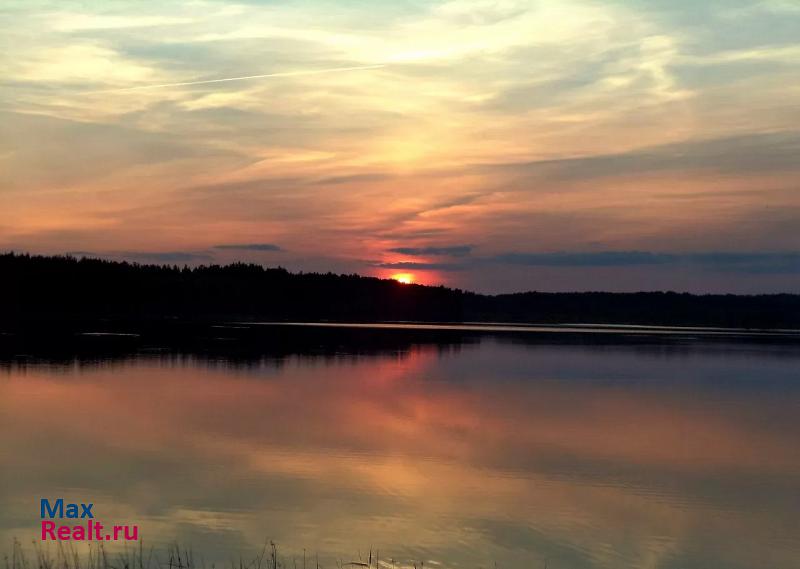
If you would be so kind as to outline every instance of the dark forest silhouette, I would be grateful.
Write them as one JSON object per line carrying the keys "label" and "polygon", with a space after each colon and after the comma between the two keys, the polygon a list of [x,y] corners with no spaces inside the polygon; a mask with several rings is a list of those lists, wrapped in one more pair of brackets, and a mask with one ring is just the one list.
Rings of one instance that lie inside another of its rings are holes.
{"label": "dark forest silhouette", "polygon": [[320,321],[404,321],[455,322],[476,321],[548,323],[589,323],[760,328],[800,328],[800,295],[788,294],[756,295],[697,295],[669,292],[611,293],[550,293],[532,292],[497,295],[484,295],[439,286],[405,285],[389,280],[361,276],[311,273],[291,273],[284,269],[239,263],[223,266],[177,267],[58,256],[35,256],[11,253],[0,255],[0,317],[8,323],[102,319],[157,319],[162,318]]}

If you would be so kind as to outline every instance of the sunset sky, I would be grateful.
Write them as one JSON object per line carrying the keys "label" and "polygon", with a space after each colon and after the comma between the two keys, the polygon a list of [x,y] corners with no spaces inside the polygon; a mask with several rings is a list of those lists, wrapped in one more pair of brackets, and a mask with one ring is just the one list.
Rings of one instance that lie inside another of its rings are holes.
{"label": "sunset sky", "polygon": [[243,260],[301,270],[350,272],[387,277],[401,273],[416,281],[493,292],[528,290],[680,290],[700,292],[800,292],[800,3],[795,0],[478,0],[132,1],[10,0],[0,8],[0,250],[64,253],[192,265]]}

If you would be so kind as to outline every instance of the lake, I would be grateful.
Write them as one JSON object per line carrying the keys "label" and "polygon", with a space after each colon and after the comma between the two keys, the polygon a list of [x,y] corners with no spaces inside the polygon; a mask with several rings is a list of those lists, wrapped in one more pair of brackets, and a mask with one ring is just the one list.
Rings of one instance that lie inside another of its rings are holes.
{"label": "lake", "polygon": [[363,328],[219,324],[190,346],[168,345],[160,339],[130,346],[126,337],[86,329],[79,348],[51,353],[6,354],[0,366],[1,539],[8,545],[15,537],[26,545],[39,537],[41,497],[93,503],[97,519],[138,525],[146,547],[179,541],[211,564],[254,555],[271,539],[289,563],[305,555],[329,568],[341,561],[367,561],[370,549],[390,566],[469,567],[576,569],[591,568],[791,568],[800,564],[800,344],[689,331],[651,334],[625,330],[443,330],[407,327]]}

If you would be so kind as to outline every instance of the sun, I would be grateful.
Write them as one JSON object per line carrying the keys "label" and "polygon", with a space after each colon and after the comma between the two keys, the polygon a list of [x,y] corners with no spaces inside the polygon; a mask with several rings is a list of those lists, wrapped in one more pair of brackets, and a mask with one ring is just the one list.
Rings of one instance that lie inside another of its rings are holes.
{"label": "sun", "polygon": [[393,274],[390,278],[400,283],[405,284],[412,284],[414,281],[414,275],[410,273],[398,273],[397,274]]}

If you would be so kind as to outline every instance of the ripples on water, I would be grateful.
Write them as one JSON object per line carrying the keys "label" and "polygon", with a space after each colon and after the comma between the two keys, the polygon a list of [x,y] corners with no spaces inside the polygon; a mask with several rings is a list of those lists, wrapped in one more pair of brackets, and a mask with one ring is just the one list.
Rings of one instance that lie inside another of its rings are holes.
{"label": "ripples on water", "polygon": [[[800,389],[798,344],[686,340],[666,342],[651,338],[597,343],[519,335],[437,336],[436,332],[368,331],[369,344],[336,330],[302,332],[302,346],[287,342],[285,332],[250,341],[247,350],[180,350],[151,346],[124,354],[50,358],[7,358],[0,372],[3,509],[0,513],[0,537],[28,541],[37,535],[39,497],[58,497],[94,502],[98,518],[120,523],[139,523],[146,543],[180,541],[200,551],[207,560],[226,560],[259,550],[265,538],[276,540],[285,552],[319,552],[322,560],[351,559],[372,546],[385,557],[447,567],[513,567],[588,568],[793,568],[800,557]],[[239,345],[233,329],[217,328],[210,339]]]}

